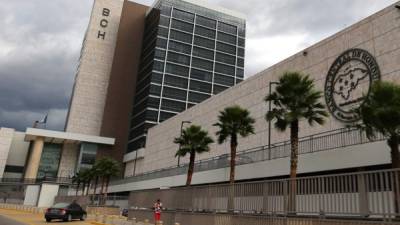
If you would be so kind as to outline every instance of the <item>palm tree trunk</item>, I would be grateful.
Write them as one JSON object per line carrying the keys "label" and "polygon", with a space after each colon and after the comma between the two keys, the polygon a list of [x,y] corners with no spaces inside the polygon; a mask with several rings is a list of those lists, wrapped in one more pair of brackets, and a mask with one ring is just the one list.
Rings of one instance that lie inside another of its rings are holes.
{"label": "palm tree trunk", "polygon": [[230,145],[231,149],[230,171],[230,184],[229,188],[228,207],[228,211],[230,212],[234,212],[235,208],[234,199],[235,189],[234,191],[235,174],[236,158],[237,140],[237,136],[236,134],[232,134],[231,137],[231,141]]}
{"label": "palm tree trunk", "polygon": [[102,180],[101,184],[101,188],[100,192],[101,196],[104,192],[104,187],[105,179],[103,176],[102,179],[100,180]]}
{"label": "palm tree trunk", "polygon": [[237,140],[237,136],[236,134],[232,134],[231,139],[231,145],[230,143],[231,151],[230,169],[230,184],[233,184],[235,181],[235,172],[236,158]]}
{"label": "palm tree trunk", "polygon": [[108,175],[106,178],[105,192],[104,195],[104,203],[106,203],[108,191],[108,189],[110,178]]}
{"label": "palm tree trunk", "polygon": [[188,171],[187,176],[186,186],[190,186],[191,185],[192,177],[194,170],[195,155],[195,151],[192,150],[191,154],[190,152],[190,159]]}
{"label": "palm tree trunk", "polygon": [[77,183],[76,192],[76,196],[78,196],[79,186],[80,188],[80,182]]}
{"label": "palm tree trunk", "polygon": [[290,188],[289,193],[288,212],[291,213],[295,213],[296,211],[296,193],[297,189],[296,184],[297,171],[298,161],[298,140],[299,124],[298,120],[296,120],[291,123],[290,136],[291,147],[290,164]]}
{"label": "palm tree trunk", "polygon": [[86,190],[86,196],[88,196],[90,187],[91,185],[91,179],[90,181],[89,179],[88,183],[87,187],[88,186]]}
{"label": "palm tree trunk", "polygon": [[97,187],[99,178],[100,177],[96,176],[94,186],[94,193],[92,194],[96,195]]}
{"label": "palm tree trunk", "polygon": [[[399,145],[399,141],[400,143],[399,137],[395,136],[391,136],[388,141],[388,145],[389,145],[391,150],[391,154],[392,168],[396,169],[400,168],[400,164]],[[394,200],[395,212],[397,214],[399,214],[395,217],[400,217],[399,212],[400,214],[400,193],[398,192],[396,187],[393,188],[395,198]],[[398,185],[400,184],[400,177],[399,172],[394,172],[394,175]]]}
{"label": "palm tree trunk", "polygon": [[81,197],[82,195],[83,197],[85,193],[86,183],[87,182],[83,182],[82,189]]}

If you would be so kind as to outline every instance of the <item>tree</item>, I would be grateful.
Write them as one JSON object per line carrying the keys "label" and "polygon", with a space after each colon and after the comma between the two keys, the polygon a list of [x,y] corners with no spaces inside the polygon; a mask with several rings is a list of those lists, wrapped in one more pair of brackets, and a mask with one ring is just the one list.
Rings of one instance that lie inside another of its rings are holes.
{"label": "tree", "polygon": [[85,195],[85,188],[86,190],[86,195],[88,195],[89,187],[90,189],[90,184],[92,177],[92,173],[91,169],[82,169],[78,172],[80,173],[81,181],[83,185],[82,186],[82,196]]}
{"label": "tree", "polygon": [[93,194],[96,195],[96,192],[99,180],[100,177],[102,172],[99,167],[98,162],[98,160],[93,166],[91,169],[92,170],[92,174],[94,179],[94,186],[93,190],[94,188]]}
{"label": "tree", "polygon": [[297,175],[298,157],[298,145],[299,121],[305,119],[311,127],[314,123],[323,124],[325,120],[323,118],[328,116],[324,106],[320,101],[323,92],[315,90],[314,81],[307,75],[297,72],[285,72],[280,78],[275,91],[270,95],[265,98],[265,101],[272,103],[274,107],[271,111],[267,112],[265,117],[267,121],[275,120],[274,126],[280,131],[284,131],[290,126],[290,141],[291,145],[290,164],[290,171],[291,185],[289,203],[289,211],[295,212],[295,205],[296,183],[295,179]]}
{"label": "tree", "polygon": [[[387,143],[390,148],[392,167],[396,169],[400,168],[399,143],[400,145],[400,85],[382,81],[380,82],[376,82],[372,85],[371,90],[364,102],[356,112],[357,112],[360,117],[362,122],[361,127],[365,131],[368,138],[373,140],[378,132],[387,138]],[[395,199],[395,212],[399,213],[400,194],[394,187]],[[399,183],[400,181],[399,177],[397,177],[397,183]]]}
{"label": "tree", "polygon": [[230,139],[230,147],[231,151],[230,156],[231,156],[230,163],[230,184],[233,184],[235,180],[235,171],[236,151],[238,144],[238,136],[245,137],[249,136],[250,134],[254,134],[254,129],[253,125],[255,121],[250,115],[249,111],[240,107],[236,105],[234,106],[228,107],[221,111],[218,117],[218,122],[213,125],[220,129],[215,133],[218,137],[218,143],[221,144],[229,139]]}
{"label": "tree", "polygon": [[210,150],[209,145],[214,142],[212,138],[208,136],[208,131],[202,130],[201,126],[192,125],[183,131],[181,136],[174,139],[174,143],[180,144],[180,149],[176,153],[175,157],[183,157],[187,155],[185,154],[190,154],[189,169],[188,167],[186,186],[190,186],[194,169],[195,156],[204,152],[208,152]]}
{"label": "tree", "polygon": [[[108,188],[110,180],[111,177],[116,176],[119,174],[120,170],[120,164],[115,160],[111,158],[102,158],[97,162],[97,166],[99,174],[102,178],[102,184],[101,193],[104,194],[105,200],[107,196],[107,194]],[[103,188],[105,185],[105,191],[103,192],[104,189]]]}
{"label": "tree", "polygon": [[81,171],[77,172],[72,178],[72,183],[76,183],[77,184],[76,191],[76,197],[78,194],[78,190],[79,192],[80,185],[82,182],[82,175]]}
{"label": "tree", "polygon": [[400,85],[382,81],[380,82],[376,82],[372,85],[370,93],[366,98],[365,101],[357,111],[362,121],[362,127],[365,131],[368,138],[373,140],[378,132],[388,139],[387,142],[391,150],[391,154],[392,168],[400,168],[399,143],[400,145]]}

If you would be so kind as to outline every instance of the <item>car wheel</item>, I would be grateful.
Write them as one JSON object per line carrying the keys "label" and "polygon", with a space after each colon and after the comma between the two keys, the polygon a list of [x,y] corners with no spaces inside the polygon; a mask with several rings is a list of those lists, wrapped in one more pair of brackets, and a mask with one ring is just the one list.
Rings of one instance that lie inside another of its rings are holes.
{"label": "car wheel", "polygon": [[46,222],[51,222],[51,219],[47,218],[46,217]]}
{"label": "car wheel", "polygon": [[85,214],[83,214],[80,219],[82,221],[86,220],[87,215]]}

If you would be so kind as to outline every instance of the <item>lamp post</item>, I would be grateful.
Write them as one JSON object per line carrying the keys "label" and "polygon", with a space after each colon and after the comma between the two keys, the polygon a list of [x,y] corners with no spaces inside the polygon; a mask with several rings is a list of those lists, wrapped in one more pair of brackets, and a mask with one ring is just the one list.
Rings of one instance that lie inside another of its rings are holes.
{"label": "lamp post", "polygon": [[[185,123],[189,124],[192,122],[190,121],[182,121],[181,124],[180,133],[180,137],[182,137],[183,131],[183,126]],[[180,157],[178,154],[178,161],[177,165],[179,168],[180,164]],[[179,151],[181,148],[181,144],[179,144]]]}
{"label": "lamp post", "polygon": [[[268,121],[268,142],[269,156],[269,160],[271,157],[271,121]],[[269,97],[272,93],[272,85],[276,85],[280,83],[275,81],[270,81],[269,84]],[[271,101],[269,101],[269,107],[268,112],[271,112],[272,108]]]}

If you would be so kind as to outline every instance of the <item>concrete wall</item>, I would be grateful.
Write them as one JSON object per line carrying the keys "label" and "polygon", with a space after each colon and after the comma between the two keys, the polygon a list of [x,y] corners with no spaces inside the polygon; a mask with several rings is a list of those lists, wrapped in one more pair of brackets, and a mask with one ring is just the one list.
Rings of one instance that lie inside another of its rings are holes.
{"label": "concrete wall", "polygon": [[0,178],[3,177],[5,167],[7,163],[8,156],[10,151],[13,139],[14,133],[15,130],[10,128],[0,128]]}
{"label": "concrete wall", "polygon": [[[268,108],[263,99],[269,91],[268,86],[270,81],[277,81],[284,71],[301,71],[309,74],[315,80],[316,88],[323,92],[327,73],[329,69],[337,57],[345,51],[351,48],[359,48],[367,51],[374,56],[379,65],[382,79],[400,83],[400,12],[393,5],[379,12],[312,46],[306,49],[307,54],[300,52],[277,64],[249,78],[243,82],[225,91],[150,129],[149,128],[145,154],[140,171],[148,171],[176,165],[177,160],[174,156],[178,146],[172,142],[175,137],[179,136],[181,121],[188,120],[205,128],[216,139],[214,134],[217,130],[212,124],[216,123],[219,112],[225,108],[236,104],[248,109],[256,120],[255,127],[255,134],[248,137],[239,139],[238,151],[240,151],[268,144],[268,127],[264,117]],[[300,124],[300,137],[341,128],[347,125],[330,116],[323,127],[318,125],[311,127],[303,121]],[[333,164],[332,168],[338,169],[343,160],[347,160],[347,152],[338,152],[332,155],[321,155],[309,163],[321,166]],[[211,152],[199,155],[197,159],[208,158],[229,152],[229,143],[221,144],[211,144]],[[275,128],[272,132],[272,143],[284,141],[289,139],[289,132],[278,132]],[[370,151],[372,155],[365,155],[364,166],[374,161],[374,151]],[[281,160],[286,171],[289,165],[286,158]],[[269,167],[268,171],[274,171],[277,167]],[[300,160],[300,171],[304,165]],[[188,156],[181,161],[188,162]],[[237,176],[241,177],[239,169]],[[276,166],[280,168],[279,162]],[[353,163],[358,162],[357,158]],[[321,101],[325,103],[323,97]],[[131,168],[131,164],[126,166]]]}
{"label": "concrete wall", "polygon": [[32,206],[37,206],[38,201],[41,189],[41,186],[39,185],[29,185],[26,187],[24,203],[22,204]]}
{"label": "concrete wall", "polygon": [[[351,146],[326,151],[323,151],[300,155],[298,171],[299,174],[320,171],[326,171],[338,169],[363,167],[364,166],[380,165],[390,163],[390,153],[385,141]],[[289,174],[289,158],[280,158],[275,160],[263,161],[249,164],[239,165],[236,168],[236,180],[254,179],[268,177],[284,176]],[[158,188],[167,187],[185,186],[186,178],[186,174],[181,175],[127,183],[116,185],[111,185],[108,190],[111,192],[117,192]],[[194,172],[192,180],[192,184],[200,184],[225,182],[229,180],[230,169],[228,167],[219,169],[199,172]]]}
{"label": "concrete wall", "polygon": [[39,207],[49,207],[53,205],[54,203],[55,197],[57,196],[59,188],[59,185],[55,184],[49,184],[43,183],[41,186],[40,193],[37,205]]}
{"label": "concrete wall", "polygon": [[69,144],[65,143],[62,148],[61,156],[60,161],[58,172],[58,177],[70,177],[74,175],[75,175],[77,162],[78,162],[78,158],[80,145],[76,144]]}
{"label": "concrete wall", "polygon": [[101,124],[103,117],[104,108],[106,101],[107,91],[117,38],[122,8],[124,0],[95,0],[87,31],[81,52],[80,64],[78,67],[66,125],[66,132],[80,133],[92,135],[100,135],[101,128]]}
{"label": "concrete wall", "polygon": [[[25,166],[25,163],[28,156],[30,143],[24,140],[25,134],[26,133],[22,132],[15,131],[14,133],[7,160],[7,164],[8,166],[21,167],[21,168]],[[22,178],[23,173],[21,172],[5,172],[3,177],[10,178]]]}

